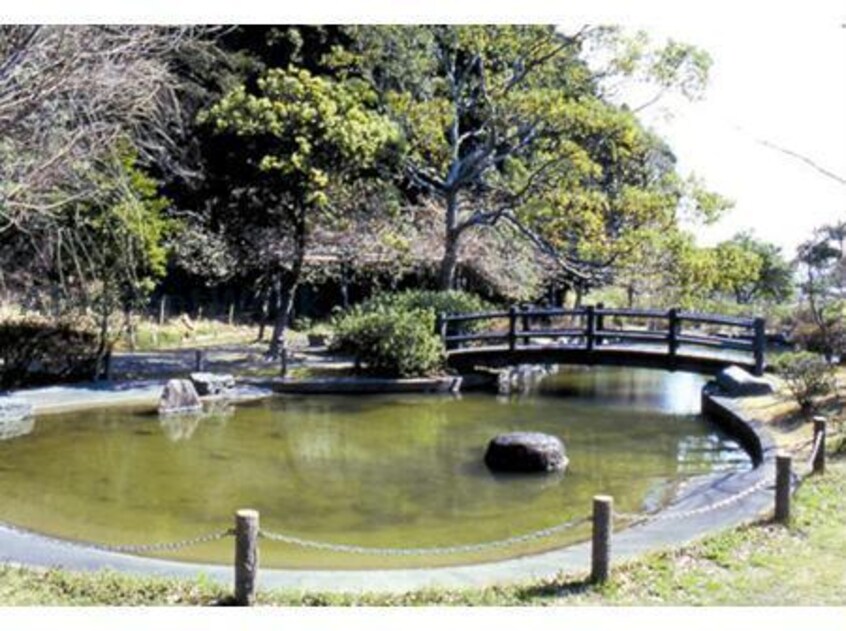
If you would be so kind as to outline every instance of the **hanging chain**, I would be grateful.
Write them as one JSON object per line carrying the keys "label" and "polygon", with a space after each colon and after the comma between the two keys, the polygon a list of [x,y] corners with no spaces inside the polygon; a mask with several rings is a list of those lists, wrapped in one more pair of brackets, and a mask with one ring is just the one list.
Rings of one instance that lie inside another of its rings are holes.
{"label": "hanging chain", "polygon": [[146,544],[109,545],[99,544],[92,544],[92,547],[106,551],[115,552],[138,553],[161,551],[173,551],[183,549],[189,547],[220,540],[235,534],[234,529],[230,528],[225,530],[201,535],[196,537],[175,541]]}
{"label": "hanging chain", "polygon": [[280,533],[276,533],[262,529],[258,535],[266,539],[305,548],[352,554],[383,556],[437,556],[479,552],[511,546],[553,536],[588,522],[589,517],[582,517],[548,528],[521,535],[510,537],[505,539],[482,543],[440,547],[399,548],[372,547],[344,544],[338,544],[311,540]]}

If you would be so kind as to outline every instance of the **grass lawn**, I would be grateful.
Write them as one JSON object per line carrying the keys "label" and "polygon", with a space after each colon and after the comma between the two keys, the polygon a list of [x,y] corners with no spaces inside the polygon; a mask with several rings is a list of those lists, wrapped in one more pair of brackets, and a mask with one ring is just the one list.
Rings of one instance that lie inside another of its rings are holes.
{"label": "grass lawn", "polygon": [[[736,605],[846,605],[846,459],[831,460],[826,475],[806,479],[795,496],[793,522],[788,529],[765,521],[709,537],[689,547],[651,555],[613,570],[612,581],[600,587],[588,584],[583,576],[563,576],[547,582],[478,590],[430,590],[393,596],[373,594],[342,596],[267,591],[259,594],[260,605]],[[60,570],[39,571],[2,566],[0,570],[0,605],[208,605],[228,603],[229,590],[200,579],[194,582],[134,578],[113,573],[79,573]]]}

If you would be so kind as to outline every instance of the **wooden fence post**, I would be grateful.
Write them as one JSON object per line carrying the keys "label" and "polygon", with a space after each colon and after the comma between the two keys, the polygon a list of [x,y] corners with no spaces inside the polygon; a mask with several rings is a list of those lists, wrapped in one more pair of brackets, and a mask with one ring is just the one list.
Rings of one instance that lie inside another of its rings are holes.
{"label": "wooden fence post", "polygon": [[826,461],[826,436],[827,422],[825,418],[817,416],[813,420],[814,446],[819,441],[817,450],[812,463],[812,471],[816,474],[821,474],[825,473]]}
{"label": "wooden fence post", "polygon": [[591,572],[591,581],[599,583],[607,581],[610,574],[610,562],[613,504],[613,498],[609,496],[598,495],[593,497]]}
{"label": "wooden fence post", "polygon": [[163,294],[160,299],[159,312],[158,323],[160,327],[165,323],[167,308],[167,296]]}
{"label": "wooden fence post", "polygon": [[586,333],[586,350],[590,352],[594,350],[596,325],[595,311],[594,307],[589,305],[585,307],[586,325],[585,323]]}
{"label": "wooden fence post", "polygon": [[205,355],[203,349],[196,349],[195,352],[195,372],[203,372],[205,367]]}
{"label": "wooden fence post", "polygon": [[[522,323],[522,331],[527,332],[531,330],[530,319],[528,314],[530,310],[530,306],[524,304],[521,308],[522,313],[521,317]],[[521,338],[523,339],[523,345],[529,346],[531,341],[529,336]]]}
{"label": "wooden fence post", "polygon": [[765,325],[765,320],[762,318],[755,318],[754,323],[754,346],[753,344],[755,366],[754,371],[757,376],[763,375],[764,369],[764,357],[766,344]]}
{"label": "wooden fence post", "polygon": [[449,346],[447,344],[447,321],[446,316],[443,312],[439,312],[436,317],[435,329],[435,333],[441,340],[444,346],[445,350],[449,350]]}
{"label": "wooden fence post", "polygon": [[[596,313],[596,317],[595,332],[600,334],[595,341],[595,346],[599,346],[606,342],[605,341],[601,334],[604,329],[604,315],[601,313]],[[600,302],[595,305],[595,309],[599,311],[603,310],[605,307],[604,303]]]}
{"label": "wooden fence post", "polygon": [[792,458],[788,455],[776,455],[776,477],[775,500],[775,513],[774,517],[776,522],[784,524],[788,524],[790,519],[791,483],[791,474]]}
{"label": "wooden fence post", "polygon": [[516,330],[517,308],[512,305],[509,309],[509,324],[508,341],[509,351],[512,352],[516,349]]}
{"label": "wooden fence post", "polygon": [[678,326],[679,322],[678,317],[678,313],[676,308],[671,308],[668,312],[668,344],[670,357],[676,357],[679,345],[678,338]]}
{"label": "wooden fence post", "polygon": [[245,606],[251,606],[255,603],[256,585],[256,579],[259,562],[257,543],[259,531],[259,512],[251,509],[241,509],[235,513],[235,600],[238,605]]}

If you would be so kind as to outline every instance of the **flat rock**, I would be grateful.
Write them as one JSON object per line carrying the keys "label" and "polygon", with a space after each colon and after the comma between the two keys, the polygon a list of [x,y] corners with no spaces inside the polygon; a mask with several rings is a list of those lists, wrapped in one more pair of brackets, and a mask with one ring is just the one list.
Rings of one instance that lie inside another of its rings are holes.
{"label": "flat rock", "polygon": [[230,374],[218,374],[206,372],[196,372],[190,374],[190,379],[196,390],[199,396],[217,395],[222,394],[235,387],[235,378]]}
{"label": "flat rock", "polygon": [[757,377],[737,366],[731,366],[724,369],[718,373],[716,379],[719,386],[727,395],[740,397],[745,396],[760,396],[772,394],[776,391],[771,382],[763,377]]}
{"label": "flat rock", "polygon": [[159,414],[177,414],[198,412],[202,411],[202,404],[193,383],[189,380],[185,379],[171,379],[166,384],[160,398],[158,408]]}
{"label": "flat rock", "polygon": [[538,432],[513,432],[496,436],[489,442],[485,455],[485,462],[490,470],[503,472],[547,472],[564,470],[568,463],[563,442],[558,437]]}

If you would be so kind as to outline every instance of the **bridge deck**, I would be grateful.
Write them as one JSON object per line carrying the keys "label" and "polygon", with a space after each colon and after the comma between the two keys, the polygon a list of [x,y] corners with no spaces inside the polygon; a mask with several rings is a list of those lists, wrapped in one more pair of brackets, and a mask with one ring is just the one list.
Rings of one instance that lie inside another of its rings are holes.
{"label": "bridge deck", "polygon": [[552,343],[518,346],[511,351],[507,345],[455,349],[447,352],[447,361],[450,366],[460,371],[468,371],[477,366],[495,367],[527,363],[544,363],[623,366],[665,369],[710,374],[714,374],[731,365],[737,365],[751,371],[755,369],[755,361],[746,353],[681,345],[675,356],[668,355],[666,345],[629,344],[619,343],[596,346],[591,351],[584,345]]}

